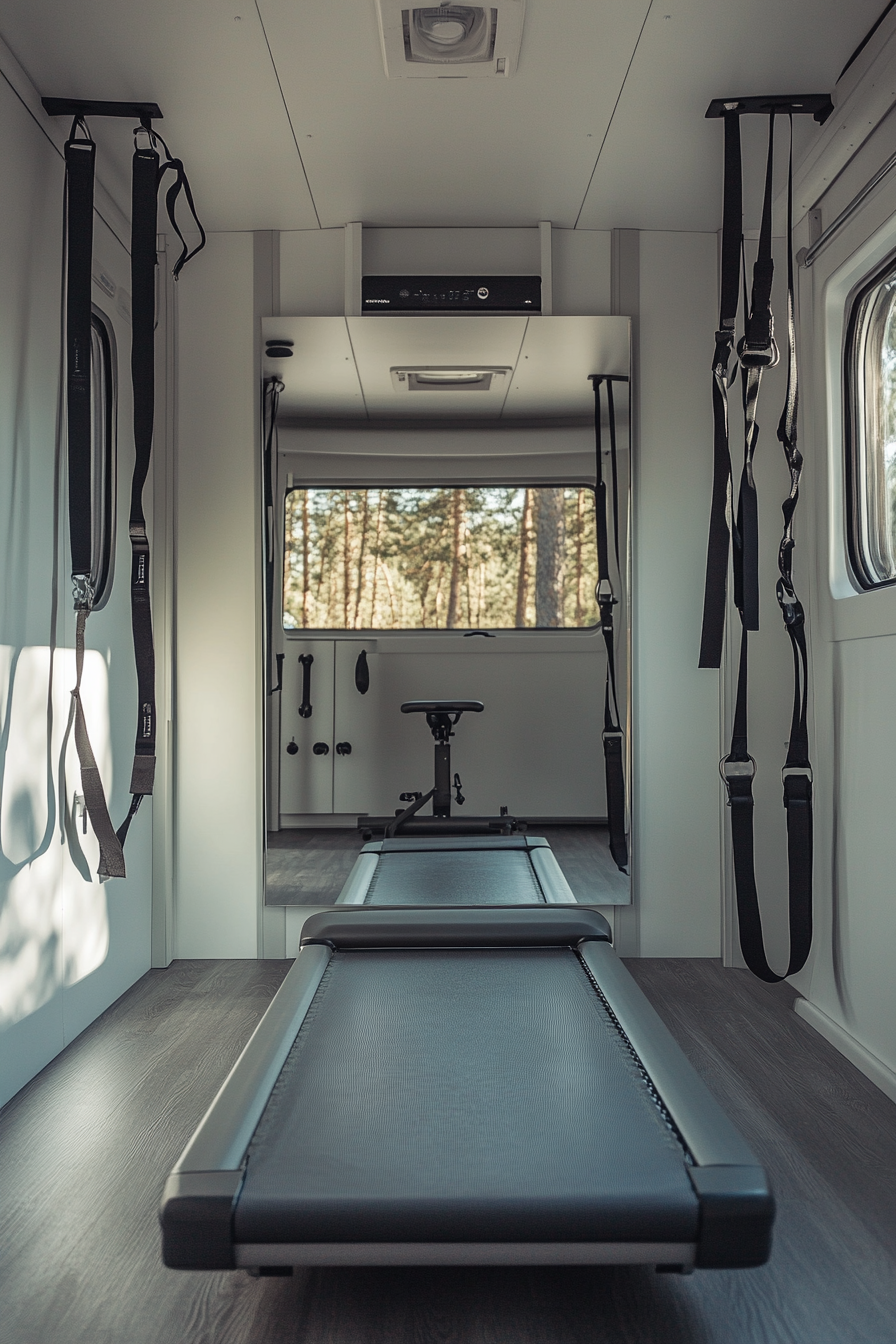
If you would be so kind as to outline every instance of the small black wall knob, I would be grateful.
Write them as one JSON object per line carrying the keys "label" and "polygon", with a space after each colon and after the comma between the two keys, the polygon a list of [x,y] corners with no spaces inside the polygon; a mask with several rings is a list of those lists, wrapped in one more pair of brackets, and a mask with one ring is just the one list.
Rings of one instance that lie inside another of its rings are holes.
{"label": "small black wall knob", "polygon": [[328,754],[330,749],[328,744],[323,742],[318,742],[313,744],[312,750],[315,755],[320,756],[324,756]]}
{"label": "small black wall knob", "polygon": [[338,755],[343,756],[351,755],[352,751],[352,745],[348,742],[341,742],[336,744],[336,751]]}
{"label": "small black wall knob", "polygon": [[294,738],[286,745],[286,750],[287,754],[293,755],[297,754],[299,749]]}

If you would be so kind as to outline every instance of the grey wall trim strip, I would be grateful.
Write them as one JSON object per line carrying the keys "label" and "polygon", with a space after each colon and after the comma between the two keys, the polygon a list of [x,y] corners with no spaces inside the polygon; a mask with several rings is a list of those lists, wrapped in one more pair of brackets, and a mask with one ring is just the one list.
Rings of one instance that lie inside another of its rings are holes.
{"label": "grey wall trim strip", "polygon": [[698,1165],[703,1166],[759,1166],[757,1159],[697,1074],[676,1042],[611,947],[598,941],[581,945],[580,954],[644,1066]]}
{"label": "grey wall trim strip", "polygon": [[896,153],[894,153],[838,215],[805,253],[802,259],[804,267],[810,267],[823,249],[857,211],[867,198],[896,165]]}
{"label": "grey wall trim strip", "polygon": [[339,1243],[239,1244],[234,1247],[236,1266],[244,1268],[261,1266],[488,1265],[542,1265],[667,1264],[688,1267],[695,1263],[696,1246],[686,1243],[521,1243]]}
{"label": "grey wall trim strip", "polygon": [[553,904],[575,904],[577,899],[562,871],[553,852],[549,847],[534,847],[530,848],[530,859],[546,902]]}
{"label": "grey wall trim strip", "polygon": [[329,948],[317,945],[302,950],[174,1169],[174,1173],[224,1171],[239,1168],[272,1089],[315,994],[331,955]]}
{"label": "grey wall trim strip", "polygon": [[365,851],[359,855],[335,904],[360,906],[364,903],[378,863],[378,853]]}

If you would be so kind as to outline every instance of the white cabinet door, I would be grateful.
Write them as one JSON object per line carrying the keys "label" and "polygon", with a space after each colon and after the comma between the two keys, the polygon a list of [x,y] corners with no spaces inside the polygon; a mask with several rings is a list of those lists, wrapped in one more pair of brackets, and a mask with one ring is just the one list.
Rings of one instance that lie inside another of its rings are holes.
{"label": "white cabinet door", "polygon": [[334,746],[334,640],[286,640],[285,645],[281,715],[280,750],[280,804],[281,824],[289,824],[289,817],[298,814],[327,814],[333,812]]}
{"label": "white cabinet door", "polygon": [[333,811],[342,814],[394,811],[396,805],[384,791],[384,754],[388,747],[388,715],[391,709],[385,701],[381,662],[377,652],[377,640],[341,640],[335,646],[334,798]]}

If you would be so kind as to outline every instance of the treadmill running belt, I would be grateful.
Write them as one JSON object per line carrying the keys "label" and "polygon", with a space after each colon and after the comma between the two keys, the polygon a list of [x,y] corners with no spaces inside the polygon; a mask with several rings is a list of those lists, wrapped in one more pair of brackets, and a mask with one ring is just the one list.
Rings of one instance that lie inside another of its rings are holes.
{"label": "treadmill running belt", "polygon": [[695,1241],[699,1205],[686,1173],[684,1154],[575,952],[563,948],[336,951],[249,1146],[246,1177],[234,1215],[234,1240],[243,1243],[325,1242]]}
{"label": "treadmill running belt", "polygon": [[544,902],[544,898],[535,876],[528,854],[525,850],[497,850],[475,849],[421,852],[382,853],[365,900],[366,905],[513,905]]}

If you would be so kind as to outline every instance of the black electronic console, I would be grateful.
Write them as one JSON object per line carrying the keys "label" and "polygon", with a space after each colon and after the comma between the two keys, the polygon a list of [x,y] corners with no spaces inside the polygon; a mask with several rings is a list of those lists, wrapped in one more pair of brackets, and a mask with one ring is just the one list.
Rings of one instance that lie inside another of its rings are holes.
{"label": "black electronic console", "polygon": [[537,313],[541,311],[541,276],[363,276],[362,281],[362,313],[441,311]]}

